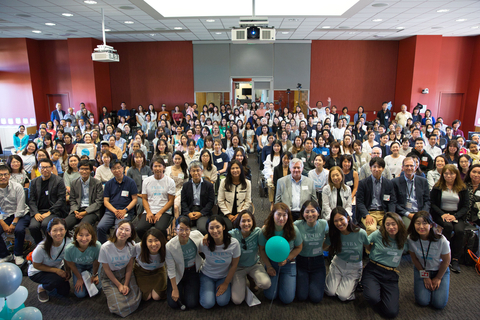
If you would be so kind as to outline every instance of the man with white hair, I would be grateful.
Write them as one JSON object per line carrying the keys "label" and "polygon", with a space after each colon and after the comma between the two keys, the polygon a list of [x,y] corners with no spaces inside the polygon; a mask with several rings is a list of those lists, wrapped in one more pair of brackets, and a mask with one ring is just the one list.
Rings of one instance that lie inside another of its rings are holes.
{"label": "man with white hair", "polygon": [[70,119],[73,127],[74,126],[76,125],[76,118],[74,113],[74,109],[70,107],[69,109],[68,107],[68,113],[64,115],[63,119],[68,120],[66,119]]}
{"label": "man with white hair", "polygon": [[[359,175],[359,180],[362,180],[368,177],[372,174],[369,163],[366,163],[361,167]],[[371,158],[380,157],[381,159],[382,155],[382,151],[380,147],[374,147],[372,150]],[[388,167],[385,167],[382,173],[382,176],[387,179],[390,180],[394,177],[391,173],[391,172]]]}
{"label": "man with white hair", "polygon": [[290,161],[290,168],[291,174],[281,178],[277,182],[275,203],[284,202],[291,210],[294,221],[298,219],[300,215],[300,211],[302,206],[306,201],[311,200],[318,201],[317,198],[313,180],[307,177],[303,176],[302,177],[303,165],[302,159],[295,158]]}

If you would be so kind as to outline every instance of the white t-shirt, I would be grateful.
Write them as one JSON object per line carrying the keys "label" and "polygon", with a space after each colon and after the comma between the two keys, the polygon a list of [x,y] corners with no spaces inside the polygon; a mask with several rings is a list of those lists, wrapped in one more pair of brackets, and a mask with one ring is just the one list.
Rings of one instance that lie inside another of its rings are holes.
{"label": "white t-shirt", "polygon": [[[175,196],[176,190],[175,183],[173,179],[166,175],[164,175],[162,179],[158,180],[153,176],[151,176],[143,180],[142,187],[142,194],[147,195],[148,199],[148,203],[150,207],[151,212],[155,215],[167,204],[168,200],[168,195]],[[167,211],[171,214],[171,208]]]}
{"label": "white t-shirt", "polygon": [[107,241],[101,247],[99,256],[98,261],[103,264],[108,264],[108,265],[112,271],[120,270],[126,267],[130,261],[131,257],[135,257],[135,247],[132,243],[127,243],[122,250],[118,249],[113,242]]}
{"label": "white t-shirt", "polygon": [[202,268],[201,272],[207,276],[214,279],[220,279],[226,277],[227,275],[233,258],[240,258],[241,250],[238,240],[232,237],[231,242],[227,249],[224,249],[224,244],[215,247],[215,251],[211,252],[208,247],[201,244],[199,250],[205,254],[205,261]]}
{"label": "white t-shirt", "polygon": [[[430,241],[426,240],[422,240],[413,241],[408,237],[409,252],[414,252],[422,267],[425,267],[425,261],[423,257],[425,254],[427,262],[425,270],[432,271],[437,271],[439,268],[442,261],[441,255],[448,254],[450,251],[449,241],[442,235],[440,239],[435,242],[431,242],[430,249],[428,250],[429,245]],[[420,241],[423,243],[420,246]],[[423,254],[422,253],[422,245],[423,249]],[[427,249],[428,251],[428,257],[427,254]]]}
{"label": "white t-shirt", "polygon": [[390,170],[394,177],[399,177],[402,171],[402,165],[403,161],[405,158],[405,156],[401,155],[398,156],[398,158],[394,158],[390,155],[384,158],[385,162],[387,166]]}
{"label": "white t-shirt", "polygon": [[[41,242],[35,249],[32,254],[32,261],[35,263],[40,263],[50,267],[57,268],[59,269],[63,267],[64,263],[65,250],[71,242],[71,238],[66,238],[59,247],[55,247],[52,245],[50,252],[50,257],[44,249],[44,241]],[[32,276],[42,271],[37,269],[31,264],[28,270],[28,276]]]}
{"label": "white t-shirt", "polygon": [[136,260],[137,264],[141,266],[144,270],[152,271],[162,267],[165,263],[160,261],[160,255],[158,252],[155,256],[150,254],[151,263],[145,263],[141,261],[141,243],[136,243],[135,246],[135,250]]}

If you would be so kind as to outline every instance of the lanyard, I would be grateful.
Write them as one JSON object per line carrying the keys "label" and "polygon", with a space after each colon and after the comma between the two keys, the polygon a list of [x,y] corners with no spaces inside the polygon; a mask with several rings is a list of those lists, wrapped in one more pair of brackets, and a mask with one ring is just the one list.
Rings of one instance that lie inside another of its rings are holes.
{"label": "lanyard", "polygon": [[411,198],[413,191],[414,185],[414,181],[415,180],[411,181],[411,187],[409,190],[408,185],[410,183],[407,183],[407,200],[408,202]]}
{"label": "lanyard", "polygon": [[423,248],[422,241],[420,238],[419,240],[422,251],[422,255],[424,260],[424,268],[426,271],[427,260],[430,248],[431,242],[430,240],[429,243],[427,250],[426,256],[425,256]]}

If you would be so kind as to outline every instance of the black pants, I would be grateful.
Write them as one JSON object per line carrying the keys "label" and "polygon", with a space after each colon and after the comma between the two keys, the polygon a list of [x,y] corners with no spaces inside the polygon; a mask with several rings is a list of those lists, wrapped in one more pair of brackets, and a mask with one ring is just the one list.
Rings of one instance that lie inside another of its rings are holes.
{"label": "black pants", "polygon": [[[199,300],[200,282],[199,273],[196,273],[195,266],[190,269],[185,269],[182,280],[177,284],[177,286],[179,293],[179,300],[189,309],[193,309],[199,305]],[[181,306],[179,302],[173,301],[172,296],[172,292],[173,288],[169,279],[167,282],[167,302],[170,307],[176,309]]]}
{"label": "black pants", "polygon": [[459,219],[457,223],[450,222],[446,222],[440,217],[435,216],[434,221],[443,228],[443,234],[450,243],[451,253],[452,259],[459,259],[462,254],[464,233],[465,227],[465,222]]}
{"label": "black pants", "polygon": [[54,273],[50,272],[43,272],[43,271],[33,275],[29,277],[32,281],[37,283],[42,284],[43,288],[49,292],[57,288],[57,293],[64,296],[68,295],[70,291],[70,282],[61,277]]}
{"label": "black pants", "polygon": [[34,217],[31,217],[29,229],[30,233],[34,240],[37,245],[43,240],[42,231],[42,229],[44,233],[48,232],[46,231],[49,221],[59,216],[52,214],[46,218],[42,221],[41,222],[37,221]]}
{"label": "black pants", "polygon": [[164,233],[165,237],[167,237],[167,230],[170,224],[170,220],[172,216],[166,213],[164,213],[156,223],[149,223],[146,219],[147,215],[146,213],[142,215],[142,216],[138,223],[136,230],[137,233],[140,239],[142,239],[144,234],[152,227],[154,227]]}
{"label": "black pants", "polygon": [[[84,222],[88,223],[93,226],[94,226],[96,222],[98,219],[98,217],[96,213],[92,213],[85,215],[82,219],[78,219],[76,218],[74,213],[70,213],[65,219],[66,224],[67,226],[67,230],[72,230],[75,225],[81,223],[79,222]],[[84,209],[79,209],[79,212],[84,211]]]}
{"label": "black pants", "polygon": [[364,269],[362,278],[363,292],[365,298],[376,312],[377,311],[381,316],[388,318],[393,318],[397,316],[399,311],[399,298],[398,275],[395,271],[390,271],[386,269],[369,262]]}

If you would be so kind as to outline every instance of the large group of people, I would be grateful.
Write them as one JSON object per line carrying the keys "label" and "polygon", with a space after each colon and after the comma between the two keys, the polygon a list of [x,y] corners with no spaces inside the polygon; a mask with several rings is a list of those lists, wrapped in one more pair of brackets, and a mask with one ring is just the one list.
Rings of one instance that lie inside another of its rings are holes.
{"label": "large group of people", "polygon": [[[395,317],[399,311],[398,266],[403,255],[409,252],[413,262],[415,302],[422,306],[445,307],[448,300],[450,272],[459,273],[465,227],[480,223],[479,207],[480,161],[478,134],[466,140],[457,119],[448,127],[441,117],[433,118],[430,109],[422,116],[416,106],[410,114],[404,104],[394,118],[387,102],[383,103],[375,121],[367,121],[363,106],[352,117],[345,106],[340,115],[329,97],[326,107],[320,100],[314,107],[307,104],[304,115],[301,107],[276,109],[274,103],[255,103],[217,106],[211,103],[202,107],[186,103],[183,112],[178,105],[170,113],[163,104],[160,112],[152,105],[131,110],[123,102],[118,112],[110,112],[104,106],[97,124],[93,114],[82,104],[76,114],[71,107],[66,114],[59,103],[47,123],[41,123],[35,137],[29,137],[21,125],[14,138],[14,151],[5,164],[0,164],[0,233],[15,236],[13,255],[8,251],[4,241],[0,239],[0,261],[24,265],[23,249],[27,228],[36,243],[27,275],[38,285],[38,300],[47,302],[51,291],[68,296],[72,276],[75,295],[80,298],[89,296],[81,272],[90,271],[92,283],[105,292],[110,312],[125,317],[135,311],[143,300],[166,300],[171,308],[209,308],[244,302],[248,288],[263,289],[266,298],[288,304],[294,300],[320,302],[325,294],[338,297],[342,301],[353,300],[359,283],[363,286],[363,294],[372,307],[384,317]],[[268,242],[274,235],[287,239],[291,251],[284,261],[274,262],[265,250]],[[258,192],[270,200],[270,212],[264,222],[256,221],[251,192]],[[252,182],[252,171],[247,161],[259,161],[259,183]],[[324,255],[331,259],[328,275]],[[369,256],[365,268],[362,260]]]}

